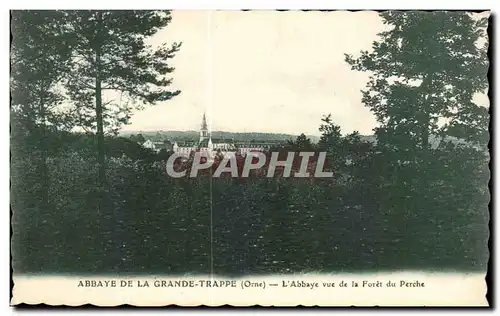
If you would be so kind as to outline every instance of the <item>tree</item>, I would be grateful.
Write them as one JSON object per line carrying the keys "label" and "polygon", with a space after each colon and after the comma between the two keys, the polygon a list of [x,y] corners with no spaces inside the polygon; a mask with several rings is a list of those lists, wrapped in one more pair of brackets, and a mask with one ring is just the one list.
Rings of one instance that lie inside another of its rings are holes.
{"label": "tree", "polygon": [[137,135],[137,142],[140,142],[138,143],[143,144],[146,140],[142,134],[140,133],[138,134]]}
{"label": "tree", "polygon": [[[68,122],[59,106],[64,98],[60,85],[70,67],[70,50],[68,33],[63,22],[64,14],[59,11],[44,11],[27,10],[12,12],[11,28],[12,32],[11,59],[11,117],[13,122],[12,127],[12,151],[14,156],[36,156],[38,165],[38,174],[41,180],[41,190],[40,199],[43,209],[47,209],[48,198],[49,176],[47,166],[47,160],[50,147],[50,132],[60,127],[64,127]],[[29,153],[18,151],[21,147],[28,149]]]}
{"label": "tree", "polygon": [[474,103],[474,96],[485,91],[487,84],[487,42],[485,34],[487,19],[477,17],[465,12],[437,12],[386,12],[380,14],[388,29],[380,34],[380,40],[373,43],[373,52],[362,51],[358,59],[346,54],[346,60],[354,70],[369,71],[371,75],[362,99],[375,115],[381,126],[375,129],[379,148],[384,151],[386,166],[387,181],[394,183],[394,189],[401,190],[401,196],[410,196],[405,190],[415,193],[418,187],[422,194],[422,205],[429,201],[425,196],[430,195],[430,184],[435,175],[429,172],[436,148],[434,143],[431,149],[430,141],[436,142],[441,137],[449,136],[462,137],[469,142],[485,144],[488,138],[488,110]]}
{"label": "tree", "polygon": [[[486,18],[477,18],[466,12],[389,12],[380,13],[383,21],[390,29],[379,34],[381,40],[373,43],[373,52],[363,51],[358,59],[346,54],[346,61],[351,65],[353,70],[368,71],[372,74],[363,95],[363,102],[373,111],[381,125],[377,132],[380,143],[407,149],[416,146],[425,150],[429,149],[429,135],[439,135],[466,126],[470,129],[479,128],[476,134],[484,139],[486,126],[482,123],[472,124],[478,118],[476,114],[485,115],[486,110],[473,103],[473,98],[476,93],[484,92],[487,86],[487,42],[485,38]],[[445,124],[440,127],[439,120],[445,120]]]}
{"label": "tree", "polygon": [[140,133],[136,134],[138,135],[133,134],[129,136],[129,139],[134,142],[141,144],[143,144],[146,140],[142,134]]}
{"label": "tree", "polygon": [[361,181],[365,177],[358,171],[365,169],[365,163],[369,156],[373,154],[372,145],[367,142],[362,140],[359,132],[355,131],[342,137],[340,126],[335,124],[331,118],[331,113],[322,119],[323,123],[321,124],[319,129],[322,134],[318,143],[319,150],[327,152],[328,161],[336,173],[336,177],[340,178],[340,174],[344,180],[352,179],[356,175],[356,180]]}
{"label": "tree", "polygon": [[297,137],[295,141],[291,140],[288,141],[288,146],[292,148],[293,150],[298,151],[312,151],[314,150],[314,146],[311,141],[306,135],[302,133]]}
{"label": "tree", "polygon": [[[487,203],[485,196],[488,172],[484,146],[488,139],[488,109],[474,103],[474,96],[487,88],[487,72],[488,68],[486,28],[488,19],[474,16],[470,13],[437,11],[433,12],[385,12],[380,14],[387,30],[379,34],[381,40],[374,42],[372,52],[364,51],[356,58],[346,54],[346,60],[354,70],[370,72],[371,76],[363,95],[363,102],[375,115],[380,125],[376,130],[378,151],[370,159],[377,169],[368,169],[375,179],[380,178],[376,192],[378,213],[383,216],[383,229],[390,233],[389,238],[399,235],[401,226],[406,228],[402,240],[412,253],[408,255],[433,253],[442,262],[459,258],[472,258],[482,266],[484,262],[475,252],[487,252],[484,234],[470,231],[471,223],[486,225]],[[477,251],[478,243],[469,243],[464,241],[466,234],[482,243]],[[461,138],[466,144],[450,143],[450,136]],[[377,187],[376,180],[370,185]]]}
{"label": "tree", "polygon": [[35,126],[59,125],[61,113],[55,108],[61,103],[63,97],[58,85],[69,68],[70,47],[68,42],[69,38],[62,22],[63,14],[59,11],[38,11],[26,10],[24,11],[13,11],[11,25],[12,34],[11,57],[11,107],[17,117],[23,121],[25,126],[29,126],[31,130]]}
{"label": "tree", "polygon": [[[119,125],[127,123],[134,108],[141,108],[145,105],[168,100],[180,93],[180,91],[170,91],[165,88],[171,85],[172,79],[165,77],[175,70],[168,64],[180,47],[180,42],[168,46],[164,43],[155,50],[147,44],[147,40],[171,21],[171,14],[167,11],[115,11],[68,11],[68,22],[73,32],[73,59],[74,67],[67,87],[71,98],[74,102],[81,126],[97,131],[97,155],[99,167],[99,183],[102,187],[105,182],[105,147],[104,140],[105,130],[116,130]],[[114,101],[103,101],[103,91],[119,99],[118,103]]]}
{"label": "tree", "polygon": [[335,178],[337,178],[340,171],[345,162],[340,151],[343,142],[341,132],[340,126],[334,123],[331,118],[331,114],[329,114],[321,119],[323,123],[320,125],[319,130],[322,134],[318,143],[318,150],[323,151],[327,153],[327,159],[330,163],[329,164],[332,168],[335,173]]}
{"label": "tree", "polygon": [[334,123],[331,118],[331,114],[329,114],[321,119],[323,123],[320,126],[319,130],[322,134],[318,143],[318,147],[325,150],[331,149],[332,150],[338,149],[340,145],[342,136],[340,126]]}

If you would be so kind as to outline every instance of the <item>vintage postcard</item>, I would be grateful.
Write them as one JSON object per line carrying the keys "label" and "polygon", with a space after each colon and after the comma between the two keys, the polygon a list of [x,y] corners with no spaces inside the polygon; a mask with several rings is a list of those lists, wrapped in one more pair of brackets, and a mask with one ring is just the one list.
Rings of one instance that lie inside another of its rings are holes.
{"label": "vintage postcard", "polygon": [[124,304],[140,306],[488,306],[486,276],[489,258],[489,170],[488,23],[491,12],[441,11],[161,11],[25,10],[11,12],[11,203],[12,305],[24,304],[117,306]]}

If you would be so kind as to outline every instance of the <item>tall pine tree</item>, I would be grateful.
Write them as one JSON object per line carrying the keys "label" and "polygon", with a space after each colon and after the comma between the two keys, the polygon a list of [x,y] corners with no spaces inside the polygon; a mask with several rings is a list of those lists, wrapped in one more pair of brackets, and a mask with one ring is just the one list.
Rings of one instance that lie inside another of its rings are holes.
{"label": "tall pine tree", "polygon": [[384,153],[386,165],[379,168],[387,175],[386,183],[394,183],[394,189],[399,190],[403,200],[415,193],[420,191],[422,205],[429,201],[428,197],[432,194],[431,183],[439,173],[431,172],[432,161],[437,157],[434,151],[440,141],[443,149],[450,136],[460,138],[470,145],[482,146],[485,152],[488,139],[488,126],[489,120],[488,109],[475,103],[474,97],[479,93],[484,93],[487,86],[487,72],[488,68],[487,49],[488,42],[486,36],[487,18],[464,12],[448,12],[444,11],[428,12],[398,12],[391,11],[381,13],[381,17],[388,30],[379,33],[380,40],[373,43],[373,51],[362,51],[360,56],[356,58],[346,54],[346,60],[354,70],[371,72],[367,88],[363,93],[363,102],[375,115],[380,125],[376,128],[377,144]]}
{"label": "tall pine tree", "polygon": [[[464,12],[381,12],[381,17],[388,30],[379,33],[380,39],[374,43],[372,52],[363,51],[358,58],[346,54],[346,60],[354,70],[370,72],[371,76],[363,95],[363,102],[375,115],[380,125],[376,130],[378,150],[372,160],[377,163],[379,182],[377,222],[383,223],[383,228],[390,238],[401,240],[401,245],[393,243],[399,257],[434,258],[425,265],[448,265],[485,266],[487,255],[486,243],[488,194],[487,189],[488,170],[485,144],[488,140],[488,109],[475,103],[475,96],[486,91],[488,66],[486,29],[487,18]],[[399,265],[421,265],[415,260],[401,262],[399,258],[384,257],[383,260],[396,260]],[[472,231],[472,226],[481,228]],[[410,251],[405,254],[403,248]]]}
{"label": "tall pine tree", "polygon": [[47,163],[50,147],[48,133],[65,124],[65,117],[59,106],[65,100],[60,85],[64,82],[65,76],[70,68],[70,49],[68,33],[64,23],[64,14],[59,11],[47,11],[25,10],[11,12],[11,29],[12,33],[11,52],[11,93],[12,143],[11,149],[13,157],[31,157],[36,159],[38,174],[41,180],[40,191],[41,209],[48,209],[48,189],[50,184]]}
{"label": "tall pine tree", "polygon": [[35,126],[44,127],[51,125],[59,125],[60,116],[57,107],[63,100],[62,90],[58,86],[63,80],[70,66],[70,50],[68,33],[64,23],[64,14],[59,11],[45,11],[26,10],[22,11],[13,11],[11,17],[11,29],[12,33],[11,54],[11,108],[15,116],[22,121],[25,127],[32,130]]}
{"label": "tall pine tree", "polygon": [[[363,51],[358,59],[346,54],[346,60],[355,70],[372,72],[367,88],[363,93],[363,101],[374,113],[381,126],[378,133],[379,142],[404,148],[417,146],[422,149],[428,149],[430,136],[445,133],[464,136],[459,130],[467,129],[469,134],[477,135],[476,141],[487,139],[487,109],[476,105],[473,101],[474,94],[484,92],[487,87],[487,72],[488,66],[486,32],[487,19],[473,17],[471,13],[438,11],[434,12],[390,12],[380,13],[384,23],[390,29],[379,34],[380,40],[373,43],[373,52]],[[478,118],[483,118],[482,122],[477,122]]]}
{"label": "tall pine tree", "polygon": [[[170,99],[181,92],[167,90],[173,80],[165,77],[175,70],[168,64],[180,47],[179,42],[168,46],[164,44],[154,49],[146,41],[171,21],[170,11],[73,11],[68,13],[68,22],[73,32],[74,37],[72,61],[75,66],[70,75],[71,79],[67,87],[71,98],[74,102],[83,127],[91,128],[97,132],[97,153],[99,168],[99,186],[105,185],[105,146],[104,142],[105,128],[126,123],[133,108]],[[102,102],[104,91],[119,93],[119,103]]]}

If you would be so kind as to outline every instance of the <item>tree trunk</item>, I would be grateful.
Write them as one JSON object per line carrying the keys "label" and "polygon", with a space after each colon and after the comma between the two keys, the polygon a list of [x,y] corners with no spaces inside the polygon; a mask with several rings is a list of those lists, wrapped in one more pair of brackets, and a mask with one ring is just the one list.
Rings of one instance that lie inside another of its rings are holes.
{"label": "tree trunk", "polygon": [[102,188],[104,186],[106,181],[105,172],[105,151],[104,142],[103,119],[102,99],[101,94],[101,82],[97,74],[96,81],[96,112],[97,134],[97,149],[98,153],[99,175],[99,184]]}
{"label": "tree trunk", "polygon": [[429,133],[430,117],[429,113],[424,112],[423,116],[424,114],[422,129],[422,138],[421,140],[422,144],[422,148],[425,152],[426,151],[429,149]]}
{"label": "tree trunk", "polygon": [[432,101],[432,78],[430,74],[427,74],[423,82],[424,86],[423,92],[424,94],[422,106],[421,135],[421,151],[419,155],[419,162],[420,168],[419,176],[420,188],[422,188],[420,192],[421,198],[418,203],[421,210],[425,210],[431,208],[433,203],[429,198],[431,189],[429,177],[430,175],[428,167],[430,150],[429,143],[430,116]]}
{"label": "tree trunk", "polygon": [[[42,211],[47,211],[49,208],[49,173],[47,164],[48,152],[48,144],[47,139],[45,111],[44,96],[45,91],[43,88],[40,92],[39,115],[41,123],[40,126],[38,143],[39,145],[40,154],[39,169],[41,181],[41,204],[40,206]],[[35,129],[35,133],[37,133],[36,128]]]}
{"label": "tree trunk", "polygon": [[[98,178],[100,189],[105,187],[106,180],[105,169],[106,171],[105,162],[105,148],[104,141],[103,118],[102,94],[100,73],[101,71],[101,46],[99,38],[99,33],[97,33],[96,44],[95,56],[96,60],[96,80],[95,84],[96,104],[96,113],[97,135],[98,166],[99,164]],[[98,23],[100,23],[100,14],[98,14]],[[99,25],[97,29],[99,30]]]}
{"label": "tree trunk", "polygon": [[48,152],[48,147],[46,127],[43,121],[41,127],[40,148],[40,170],[42,182],[42,209],[48,210],[49,206],[49,183],[50,185],[49,176],[49,172],[47,164]]}
{"label": "tree trunk", "polygon": [[422,117],[421,124],[421,141],[422,149],[425,153],[429,148],[429,138],[430,116],[430,103],[432,102],[431,98],[432,80],[431,75],[427,75],[424,79],[423,83],[423,91],[424,95],[422,105],[422,109],[421,113]]}

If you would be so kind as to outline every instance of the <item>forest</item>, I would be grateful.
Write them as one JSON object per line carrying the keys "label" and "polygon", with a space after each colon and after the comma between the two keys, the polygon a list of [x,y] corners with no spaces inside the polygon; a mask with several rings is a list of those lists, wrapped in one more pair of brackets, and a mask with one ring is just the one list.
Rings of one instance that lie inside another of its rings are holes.
{"label": "forest", "polygon": [[[488,20],[463,12],[382,12],[379,17],[394,28],[380,34],[371,51],[347,52],[343,61],[355,71],[371,73],[361,99],[380,123],[374,131],[375,142],[366,140],[356,132],[345,134],[328,113],[318,120],[319,141],[312,141],[298,129],[296,138],[278,150],[327,152],[327,169],[335,174],[330,179],[267,177],[234,178],[205,176],[177,179],[166,176],[165,163],[168,156],[151,152],[117,131],[130,120],[133,111],[178,97],[182,91],[169,89],[177,71],[170,61],[183,50],[180,42],[152,48],[144,43],[173,19],[169,11],[11,11],[11,183],[12,267],[15,273],[128,273],[244,275],[249,274],[405,270],[485,271],[488,263],[490,182],[489,108],[475,104],[474,95],[488,92]],[[120,102],[104,100],[103,91],[120,94]]]}

